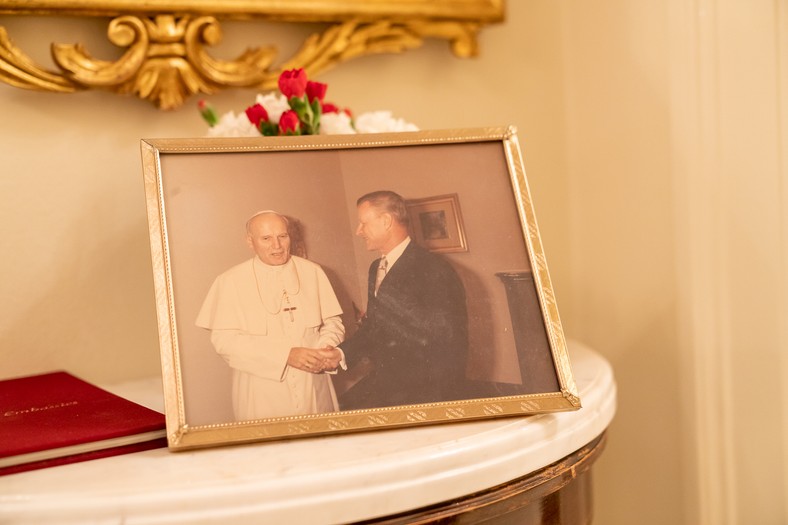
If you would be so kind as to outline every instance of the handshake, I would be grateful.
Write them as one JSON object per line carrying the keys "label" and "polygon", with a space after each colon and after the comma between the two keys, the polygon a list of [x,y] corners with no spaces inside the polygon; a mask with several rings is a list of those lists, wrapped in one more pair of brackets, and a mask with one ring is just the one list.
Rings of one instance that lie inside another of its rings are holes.
{"label": "handshake", "polygon": [[343,366],[344,355],[338,348],[328,346],[324,348],[315,348],[295,347],[291,348],[287,363],[290,366],[311,373],[317,374],[325,372],[335,372],[338,367]]}

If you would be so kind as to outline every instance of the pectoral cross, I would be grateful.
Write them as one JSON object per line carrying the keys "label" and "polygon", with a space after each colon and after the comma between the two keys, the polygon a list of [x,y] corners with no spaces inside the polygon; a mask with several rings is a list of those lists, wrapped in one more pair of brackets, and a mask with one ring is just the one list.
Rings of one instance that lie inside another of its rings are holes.
{"label": "pectoral cross", "polygon": [[291,323],[294,322],[294,318],[293,311],[297,309],[295,306],[290,306],[289,296],[287,294],[285,290],[284,299],[288,306],[283,308],[283,311],[287,312],[289,314]]}

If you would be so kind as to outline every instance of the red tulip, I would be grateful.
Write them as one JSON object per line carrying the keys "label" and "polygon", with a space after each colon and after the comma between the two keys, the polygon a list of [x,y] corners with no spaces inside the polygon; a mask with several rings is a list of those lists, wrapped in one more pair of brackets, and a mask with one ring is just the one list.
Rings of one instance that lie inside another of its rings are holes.
{"label": "red tulip", "polygon": [[279,88],[283,95],[288,99],[295,97],[303,97],[305,93],[308,81],[306,73],[301,67],[297,69],[287,70],[282,72],[278,81]]}
{"label": "red tulip", "polygon": [[322,103],[324,99],[327,89],[327,84],[318,82],[308,81],[305,88],[307,96],[309,101],[312,102],[317,99]]}
{"label": "red tulip", "polygon": [[270,119],[264,107],[260,104],[256,104],[249,107],[245,110],[246,115],[249,120],[256,128],[260,129],[261,122],[266,122]]}
{"label": "red tulip", "polygon": [[279,125],[280,134],[284,135],[293,134],[300,134],[300,124],[298,116],[296,112],[292,110],[287,110],[280,116]]}

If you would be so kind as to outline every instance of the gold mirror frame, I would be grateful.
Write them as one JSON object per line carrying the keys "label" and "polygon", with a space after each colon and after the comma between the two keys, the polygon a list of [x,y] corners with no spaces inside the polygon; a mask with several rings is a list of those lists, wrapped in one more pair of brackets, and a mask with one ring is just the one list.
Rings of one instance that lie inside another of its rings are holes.
{"label": "gold mirror frame", "polygon": [[[421,46],[426,38],[447,39],[454,55],[463,58],[478,54],[477,36],[483,26],[504,21],[504,0],[212,0],[47,0],[0,0],[0,14],[26,16],[110,17],[106,36],[113,44],[125,49],[117,61],[94,59],[82,44],[51,43],[52,59],[60,71],[51,71],[37,64],[12,42],[4,28],[0,26],[0,81],[16,87],[49,92],[70,93],[91,89],[102,89],[147,100],[164,110],[179,108],[189,96],[200,93],[212,94],[226,88],[255,88],[265,90],[275,88],[279,74],[285,69],[304,68],[311,78],[341,63],[357,57],[380,53],[400,53]],[[292,57],[278,64],[274,64],[277,53],[276,46],[249,47],[234,60],[224,61],[212,57],[206,49],[219,43],[223,37],[219,20],[261,20],[279,23],[312,23],[325,24],[321,32],[311,34]]]}

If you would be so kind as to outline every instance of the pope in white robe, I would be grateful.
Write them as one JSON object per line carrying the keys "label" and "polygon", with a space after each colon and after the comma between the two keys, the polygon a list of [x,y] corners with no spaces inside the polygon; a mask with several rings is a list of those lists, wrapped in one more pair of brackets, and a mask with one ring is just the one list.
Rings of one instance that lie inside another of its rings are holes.
{"label": "pope in white robe", "polygon": [[209,290],[196,321],[197,326],[211,330],[211,343],[232,369],[232,399],[235,417],[239,421],[337,411],[338,405],[330,374],[339,364],[341,354],[335,348],[344,338],[344,329],[341,319],[342,310],[328,279],[320,266],[303,258],[290,255],[290,243],[286,218],[273,212],[262,212],[252,217],[247,224],[247,241],[256,256],[219,275]]}

